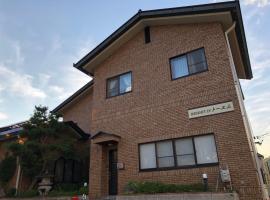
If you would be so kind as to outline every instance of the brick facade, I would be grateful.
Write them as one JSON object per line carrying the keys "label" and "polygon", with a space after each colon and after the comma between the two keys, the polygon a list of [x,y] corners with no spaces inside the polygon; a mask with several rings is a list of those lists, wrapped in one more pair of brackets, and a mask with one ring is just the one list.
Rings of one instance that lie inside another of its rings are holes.
{"label": "brick facade", "polygon": [[90,133],[91,113],[92,109],[92,105],[93,99],[92,101],[93,96],[93,92],[92,88],[90,88],[80,96],[76,98],[73,102],[70,103],[70,105],[65,107],[61,113],[63,115],[64,121],[72,121],[78,124],[78,125],[84,132],[89,133]]}
{"label": "brick facade", "polygon": [[[118,171],[118,194],[123,194],[126,185],[130,180],[145,181],[156,181],[183,184],[201,182],[202,173],[208,173],[210,188],[215,189],[219,173],[219,166],[214,166],[163,171],[139,172],[139,165],[138,144],[165,139],[199,135],[213,133],[215,137],[220,165],[228,165],[231,175],[233,187],[240,195],[240,199],[251,200],[262,199],[259,183],[242,117],[230,67],[229,58],[225,39],[221,24],[217,23],[205,23],[203,24],[173,25],[155,26],[150,27],[151,37],[151,43],[144,44],[144,35],[143,30],[122,46],[96,68],[94,75],[93,95],[89,94],[63,112],[65,120],[69,119],[77,122],[85,130],[95,133],[102,131],[118,135],[122,138],[116,147],[118,151],[118,162],[124,163],[124,169]],[[113,147],[97,144],[92,141],[91,148],[90,175],[90,199],[108,195],[108,149]],[[169,58],[182,54],[204,46],[209,71],[171,81]],[[107,99],[106,94],[106,79],[128,71],[132,71],[132,92],[127,94]],[[233,101],[235,110],[231,112],[193,119],[188,119],[188,109],[219,103]],[[223,184],[219,180],[219,187]]]}

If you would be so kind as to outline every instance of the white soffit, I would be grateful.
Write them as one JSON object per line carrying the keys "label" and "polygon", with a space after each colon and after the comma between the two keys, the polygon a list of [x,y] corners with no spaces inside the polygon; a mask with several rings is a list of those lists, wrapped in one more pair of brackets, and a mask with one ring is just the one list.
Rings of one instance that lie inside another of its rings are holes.
{"label": "white soffit", "polygon": [[223,12],[192,15],[177,16],[165,17],[153,18],[143,19],[138,22],[106,48],[93,59],[85,65],[84,69],[85,69],[90,72],[93,73],[95,67],[97,66],[113,53],[116,50],[130,39],[142,29],[146,26],[168,25],[169,24],[182,24],[203,23],[207,23],[218,22],[222,24],[223,28],[224,31],[228,29],[231,25],[233,21],[232,18],[231,14],[228,10],[227,12]]}

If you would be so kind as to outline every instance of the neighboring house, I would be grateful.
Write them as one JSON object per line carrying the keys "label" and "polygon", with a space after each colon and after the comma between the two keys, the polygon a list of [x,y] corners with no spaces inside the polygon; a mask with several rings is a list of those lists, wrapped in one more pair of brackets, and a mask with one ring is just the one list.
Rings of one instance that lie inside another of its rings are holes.
{"label": "neighboring house", "polygon": [[[21,123],[12,124],[4,127],[0,127],[0,164],[2,160],[4,160],[8,152],[7,151],[5,147],[5,144],[10,141],[18,140],[19,143],[20,139],[18,137],[19,132],[22,130],[22,125],[26,122],[19,122]],[[8,186],[11,188],[18,188],[18,181],[17,177],[18,173],[18,166],[14,175],[10,181],[9,180]],[[3,188],[2,187],[0,182],[0,197],[4,196]]]}
{"label": "neighboring house", "polygon": [[202,182],[202,174],[207,173],[210,188],[214,191],[217,185],[221,191],[226,184],[221,182],[220,173],[220,168],[229,168],[232,188],[239,193],[241,199],[252,200],[263,198],[263,183],[258,160],[246,114],[239,79],[252,79],[252,74],[239,2],[229,2],[174,8],[145,11],[140,11],[77,63],[73,65],[83,72],[91,76],[93,80],[52,111],[63,114],[63,119],[77,123],[84,131],[91,132],[90,177],[90,199],[125,193],[126,184],[130,181],[157,181],[166,183],[187,184]]}
{"label": "neighboring house", "polygon": [[[71,183],[78,183],[82,184],[83,182],[88,181],[89,167],[89,156],[84,160],[79,160],[81,161],[69,159],[67,160],[62,157],[55,161],[53,167],[50,172],[54,177],[54,184]],[[23,126],[24,122],[19,123],[3,127],[0,128],[0,163],[5,158],[7,151],[4,145],[11,141],[23,142],[19,135],[19,131],[23,130]],[[88,142],[90,135],[85,132],[75,123],[71,121],[66,121],[67,126],[71,129],[74,134],[74,138],[78,138],[77,144],[77,148],[89,148],[89,142]],[[19,174],[21,174],[18,164],[16,171],[13,178],[9,181],[9,188],[15,188],[21,190],[28,189],[30,183],[27,177],[23,177]]]}
{"label": "neighboring house", "polygon": [[264,160],[264,156],[258,153],[257,154],[259,159],[259,163],[261,172],[262,178],[264,184],[265,192],[267,195],[268,197],[269,195],[268,190],[269,190],[268,186],[270,182],[269,183],[268,169],[265,164]]}
{"label": "neighboring house", "polygon": [[264,165],[265,171],[266,179],[268,191],[269,195],[270,193],[270,157],[266,158],[264,160]]}

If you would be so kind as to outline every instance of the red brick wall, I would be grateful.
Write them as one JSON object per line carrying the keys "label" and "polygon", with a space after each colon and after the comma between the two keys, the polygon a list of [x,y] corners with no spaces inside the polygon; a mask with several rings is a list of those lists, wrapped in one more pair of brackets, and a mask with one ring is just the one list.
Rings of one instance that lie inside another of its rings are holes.
{"label": "red brick wall", "polygon": [[88,90],[76,99],[69,105],[64,108],[65,109],[61,111],[62,116],[63,114],[64,121],[72,121],[78,124],[79,127],[87,133],[90,133],[91,114],[92,108],[92,96],[93,92],[92,88],[86,89]]}
{"label": "red brick wall", "polygon": [[[183,184],[200,182],[202,173],[208,173],[210,187],[215,188],[218,176],[218,166],[176,170],[149,172],[139,172],[138,143],[210,133],[214,133],[216,140],[220,165],[228,164],[231,174],[233,186],[236,190],[241,192],[241,199],[261,199],[258,189],[258,181],[240,111],[229,63],[224,35],[221,25],[217,23],[206,24],[176,25],[151,27],[151,40],[150,44],[144,44],[143,30],[119,49],[96,69],[93,99],[93,107],[91,129],[93,133],[100,131],[116,134],[122,137],[118,147],[118,160],[126,165],[124,170],[119,170],[118,181],[118,193],[123,195],[125,186],[129,180],[144,180]],[[172,81],[170,73],[169,58],[196,49],[204,46],[209,71]],[[92,145],[91,149],[90,176],[90,197],[93,198],[107,194],[109,190],[103,191],[107,186],[106,175],[103,169],[108,167],[108,162],[104,157],[104,149],[99,145]],[[132,70],[133,81],[132,92],[121,96],[106,99],[106,79],[112,76]],[[188,119],[188,109],[232,100],[236,110],[227,113],[194,119]]]}

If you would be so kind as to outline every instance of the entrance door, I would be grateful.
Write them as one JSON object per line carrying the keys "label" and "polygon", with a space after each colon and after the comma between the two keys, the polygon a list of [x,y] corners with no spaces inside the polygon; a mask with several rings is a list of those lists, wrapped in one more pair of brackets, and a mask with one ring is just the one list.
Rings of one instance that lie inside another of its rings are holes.
{"label": "entrance door", "polygon": [[110,150],[109,153],[109,195],[117,195],[117,150]]}

